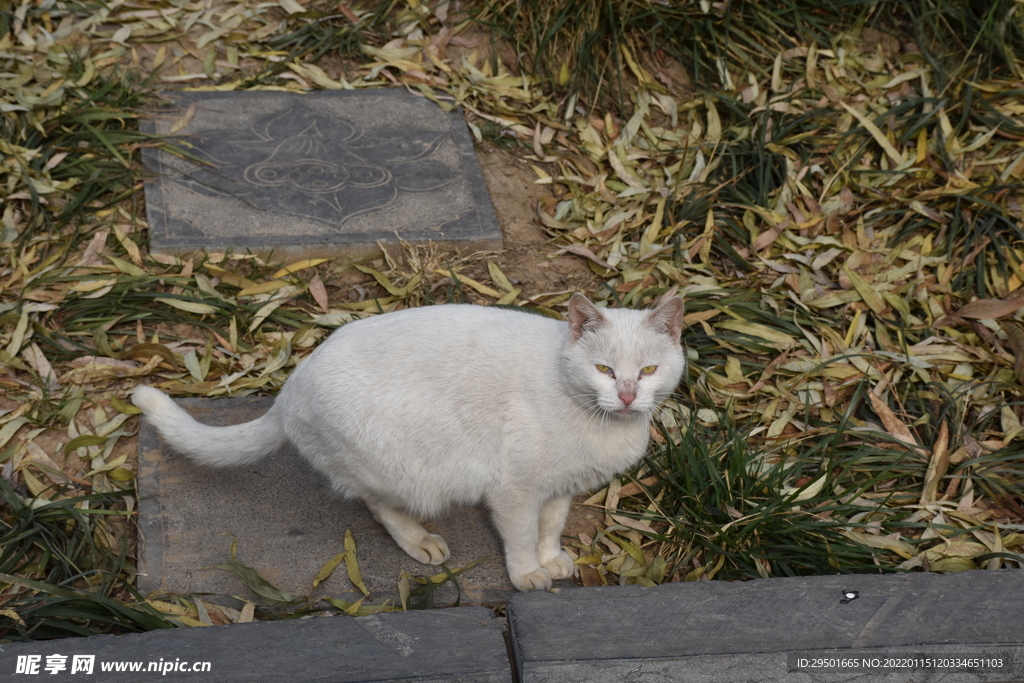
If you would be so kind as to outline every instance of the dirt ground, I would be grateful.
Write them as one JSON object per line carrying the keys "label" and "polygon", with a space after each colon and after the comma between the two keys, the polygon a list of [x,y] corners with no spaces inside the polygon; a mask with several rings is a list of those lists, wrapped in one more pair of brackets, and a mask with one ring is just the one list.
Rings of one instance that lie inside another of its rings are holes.
{"label": "dirt ground", "polygon": [[506,248],[497,257],[498,266],[518,285],[523,285],[525,294],[571,289],[587,292],[600,281],[587,265],[585,259],[571,254],[554,255],[557,251],[539,226],[536,217],[536,204],[551,196],[546,186],[535,184],[536,175],[527,167],[508,153],[493,147],[478,147],[478,156],[503,235]]}

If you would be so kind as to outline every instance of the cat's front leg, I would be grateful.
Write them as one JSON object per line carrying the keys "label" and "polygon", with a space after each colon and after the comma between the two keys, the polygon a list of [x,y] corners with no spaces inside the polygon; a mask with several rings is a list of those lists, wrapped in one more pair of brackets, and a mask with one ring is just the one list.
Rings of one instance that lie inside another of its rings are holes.
{"label": "cat's front leg", "polygon": [[507,569],[512,584],[520,591],[539,590],[551,590],[552,578],[547,569],[542,567],[538,555],[540,503],[521,492],[502,492],[502,494],[491,496],[488,500],[494,522],[504,543]]}
{"label": "cat's front leg", "polygon": [[553,497],[545,502],[541,508],[539,516],[539,532],[538,555],[541,566],[546,569],[553,580],[557,580],[569,578],[575,574],[576,568],[571,558],[562,548],[562,534],[571,505],[571,495]]}

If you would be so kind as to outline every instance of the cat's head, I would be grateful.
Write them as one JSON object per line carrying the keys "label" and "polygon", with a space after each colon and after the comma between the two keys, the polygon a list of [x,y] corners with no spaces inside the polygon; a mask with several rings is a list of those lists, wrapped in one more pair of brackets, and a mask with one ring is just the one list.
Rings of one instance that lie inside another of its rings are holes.
{"label": "cat's head", "polygon": [[675,390],[686,367],[685,356],[680,343],[684,303],[673,290],[660,299],[653,310],[599,309],[581,294],[575,294],[569,301],[569,338],[563,355],[567,386],[574,399],[585,408],[621,418],[648,416]]}

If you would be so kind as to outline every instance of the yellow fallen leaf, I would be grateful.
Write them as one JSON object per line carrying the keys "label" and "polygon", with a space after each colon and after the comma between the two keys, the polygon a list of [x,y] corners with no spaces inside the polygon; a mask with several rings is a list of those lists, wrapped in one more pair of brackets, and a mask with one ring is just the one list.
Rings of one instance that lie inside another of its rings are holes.
{"label": "yellow fallen leaf", "polygon": [[351,583],[363,593],[364,597],[369,595],[369,591],[363,581],[357,558],[354,537],[351,530],[347,529],[345,534],[344,545],[345,549],[344,560],[346,564],[348,576]]}
{"label": "yellow fallen leaf", "polygon": [[238,619],[236,623],[251,623],[254,619],[255,607],[255,603],[251,602],[246,602],[239,614]]}
{"label": "yellow fallen leaf", "polygon": [[1024,430],[1020,421],[1013,409],[1009,406],[1003,406],[1000,411],[1001,424],[1004,434],[1004,442],[1008,444],[1019,436]]}
{"label": "yellow fallen leaf", "polygon": [[619,157],[616,151],[617,147],[613,146],[607,150],[607,158],[610,164],[615,171],[618,178],[630,187],[637,189],[642,189],[647,187],[636,174],[631,172]]}
{"label": "yellow fallen leaf", "polygon": [[822,475],[808,485],[801,491],[799,487],[783,487],[781,493],[785,495],[795,495],[789,502],[801,502],[813,498],[819,494],[824,486],[827,478],[827,473]]}
{"label": "yellow fallen leaf", "polygon": [[345,551],[335,556],[321,567],[313,581],[312,588],[316,589],[318,585],[331,576],[339,564],[346,558],[348,551]]}
{"label": "yellow fallen leaf", "polygon": [[487,263],[489,274],[493,282],[506,292],[510,292],[513,288],[512,284],[494,261],[488,260]]}
{"label": "yellow fallen leaf", "polygon": [[646,566],[648,560],[640,548],[635,544],[628,540],[620,538],[606,531],[605,536],[619,546],[640,565]]}
{"label": "yellow fallen leaf", "polygon": [[609,515],[614,522],[623,526],[637,530],[643,533],[652,534],[656,534],[657,533],[654,528],[650,526],[650,524],[642,520],[632,518],[621,515]]}
{"label": "yellow fallen leaf", "polygon": [[913,546],[903,541],[886,536],[881,536],[850,530],[842,532],[844,536],[856,542],[869,547],[874,548],[892,551],[906,559],[910,559],[916,556],[916,551]]}
{"label": "yellow fallen leaf", "polygon": [[522,291],[520,288],[514,288],[495,302],[496,305],[505,305],[512,304],[518,298]]}
{"label": "yellow fallen leaf", "polygon": [[[228,285],[241,288],[255,287],[258,284],[246,278],[230,272],[214,264],[208,262],[203,264],[204,268],[210,271],[219,277],[221,282]],[[154,257],[151,253],[150,258]]]}
{"label": "yellow fallen leaf", "polygon": [[990,552],[989,548],[982,544],[971,541],[949,541],[942,545],[931,548],[926,551],[929,555],[945,557],[960,557],[973,558]]}
{"label": "yellow fallen leaf", "polygon": [[951,558],[943,558],[930,563],[929,567],[931,571],[949,573],[978,570],[978,566],[973,560],[962,557],[955,557]]}
{"label": "yellow fallen leaf", "polygon": [[382,310],[386,311],[390,305],[396,301],[396,297],[378,297],[373,299],[369,299],[361,302],[347,302],[345,301],[339,302],[339,305],[355,311],[370,311],[375,313]]}
{"label": "yellow fallen leaf", "polygon": [[497,299],[502,299],[502,294],[491,288],[478,282],[467,276],[450,271],[438,269],[434,271],[438,274],[445,275],[452,277],[457,284],[464,284],[469,286],[478,292],[487,296]]}
{"label": "yellow fallen leaf", "polygon": [[422,278],[419,272],[413,276],[405,287],[397,287],[382,273],[374,269],[358,264],[353,264],[357,270],[370,275],[393,296],[400,297],[408,295],[418,284]]}
{"label": "yellow fallen leaf", "polygon": [[908,445],[917,446],[917,441],[906,425],[897,418],[895,414],[873,391],[868,391],[868,397],[873,409],[881,420],[888,433]]}
{"label": "yellow fallen leaf", "polygon": [[165,297],[158,297],[153,300],[178,309],[201,315],[211,314],[216,313],[219,309],[215,306],[208,304],[180,299]]}
{"label": "yellow fallen leaf", "polygon": [[180,622],[190,627],[205,626],[210,625],[200,621],[191,615],[187,608],[158,600],[147,600],[146,602],[156,610],[168,615],[176,621]]}
{"label": "yellow fallen leaf", "polygon": [[843,271],[849,278],[857,293],[864,302],[871,310],[877,314],[881,314],[885,311],[886,307],[885,301],[873,287],[861,276],[855,271],[850,269],[844,264]]}
{"label": "yellow fallen leaf", "polygon": [[[559,254],[566,252],[573,253],[584,257],[602,267],[617,273],[618,269],[614,266],[606,261],[601,259],[590,249],[584,245],[576,244],[572,244],[561,247]],[[538,212],[543,216],[543,212]]]}
{"label": "yellow fallen leaf", "polygon": [[947,472],[950,459],[950,453],[948,449],[949,433],[948,424],[944,421],[940,427],[940,432],[932,449],[932,453],[925,479],[920,500],[922,504],[935,501],[937,497],[938,485]]}
{"label": "yellow fallen leaf", "polygon": [[245,296],[252,296],[276,291],[290,285],[287,281],[276,279],[273,280],[245,287],[236,294],[240,297]]}
{"label": "yellow fallen leaf", "polygon": [[134,474],[129,470],[118,466],[107,473],[108,478],[116,481],[128,483],[134,480]]}
{"label": "yellow fallen leaf", "polygon": [[852,115],[853,115],[878,143],[890,158],[897,166],[902,164],[906,161],[903,156],[892,144],[881,130],[872,121],[855,109],[841,100],[839,103]]}
{"label": "yellow fallen leaf", "polygon": [[330,313],[330,306],[328,294],[319,274],[315,274],[308,284],[308,290],[310,294],[326,315]]}
{"label": "yellow fallen leaf", "polygon": [[127,452],[112,461],[92,470],[85,475],[85,478],[90,478],[99,473],[113,470],[119,468],[127,459]]}
{"label": "yellow fallen leaf", "polygon": [[11,609],[0,609],[0,616],[5,616],[15,621],[21,625],[26,627],[26,623],[15,610]]}
{"label": "yellow fallen leaf", "polygon": [[26,469],[21,469],[20,472],[26,486],[35,498],[41,498],[48,499],[53,495],[54,490],[43,483]]}
{"label": "yellow fallen leaf", "polygon": [[283,267],[272,275],[272,280],[277,280],[290,274],[322,264],[331,260],[326,258],[319,258],[317,259],[308,259],[296,262]]}
{"label": "yellow fallen leaf", "polygon": [[196,111],[196,105],[194,102],[189,105],[178,119],[173,122],[168,131],[168,134],[173,135],[183,129],[190,123],[194,116]]}
{"label": "yellow fallen leaf", "polygon": [[953,314],[955,317],[977,319],[995,319],[1010,315],[1024,306],[1024,297],[1016,296],[1005,300],[989,299],[979,299],[966,304]]}
{"label": "yellow fallen leaf", "polygon": [[312,64],[307,64],[295,62],[290,62],[285,65],[293,71],[324,89],[333,90],[344,89],[349,86],[345,83],[331,79],[323,70]]}
{"label": "yellow fallen leaf", "polygon": [[789,345],[795,342],[795,338],[787,334],[764,325],[743,321],[729,320],[715,324],[716,327],[722,328],[756,337],[780,344]]}
{"label": "yellow fallen leaf", "polygon": [[279,5],[289,14],[295,14],[305,12],[306,8],[301,5],[297,0],[279,0]]}
{"label": "yellow fallen leaf", "polygon": [[69,288],[71,291],[83,293],[88,292],[92,292],[117,283],[117,278],[110,278],[112,279],[94,280],[88,280],[82,281]]}
{"label": "yellow fallen leaf", "polygon": [[134,369],[129,369],[122,366],[91,363],[85,366],[71,370],[60,377],[59,381],[64,384],[84,384],[88,382],[123,377],[137,377],[146,375],[154,371],[162,360],[160,356],[153,355],[145,366]]}

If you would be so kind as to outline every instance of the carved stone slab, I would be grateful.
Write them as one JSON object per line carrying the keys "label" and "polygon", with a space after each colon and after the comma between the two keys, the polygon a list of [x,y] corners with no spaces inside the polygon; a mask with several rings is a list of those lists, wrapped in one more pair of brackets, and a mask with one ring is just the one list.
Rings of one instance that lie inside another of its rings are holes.
{"label": "carved stone slab", "polygon": [[427,241],[486,249],[501,248],[501,234],[463,116],[457,111],[447,113],[428,100],[398,89],[359,91],[323,91],[307,94],[259,91],[237,92],[178,92],[165,94],[174,104],[143,123],[144,131],[177,137],[191,160],[148,147],[143,155],[146,166],[158,176],[145,186],[152,252],[161,253],[247,251],[280,259],[313,257],[364,256],[377,251],[377,241]]}

